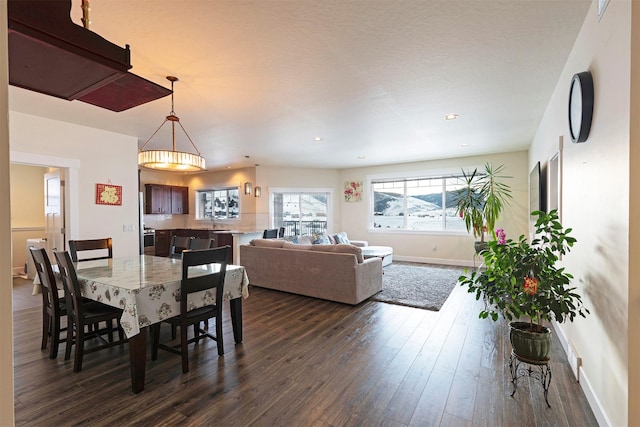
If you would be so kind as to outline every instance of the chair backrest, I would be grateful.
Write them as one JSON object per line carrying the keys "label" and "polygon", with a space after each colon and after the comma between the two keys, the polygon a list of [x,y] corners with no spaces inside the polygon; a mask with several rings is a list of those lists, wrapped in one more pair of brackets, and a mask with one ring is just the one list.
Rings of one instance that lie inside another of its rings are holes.
{"label": "chair backrest", "polygon": [[43,301],[43,307],[47,309],[52,315],[61,307],[55,276],[48,256],[44,248],[29,247],[41,285]]}
{"label": "chair backrest", "polygon": [[210,239],[200,238],[193,238],[195,239],[191,240],[189,249],[195,250],[206,249],[210,249],[215,247],[215,239],[209,238]]}
{"label": "chair backrest", "polygon": [[79,283],[77,277],[75,268],[69,252],[66,251],[62,252],[53,252],[58,265],[58,269],[61,277],[65,292],[65,296],[68,313],[77,319],[81,319],[83,317],[84,311],[82,303],[82,297]]}
{"label": "chair backrest", "polygon": [[[182,261],[181,300],[181,316],[186,314],[188,311],[187,299],[189,294],[204,291],[208,289],[215,289],[215,303],[211,302],[210,306],[217,305],[219,311],[222,309],[222,305],[224,286],[224,280],[226,272],[227,262],[227,254],[231,247],[227,245],[222,247],[210,249],[196,250],[187,250],[182,253]],[[206,270],[202,268],[190,269],[191,267],[209,266]],[[220,268],[212,268],[211,264],[218,264]]]}
{"label": "chair backrest", "polygon": [[263,233],[263,239],[273,238],[277,238],[278,236],[278,229],[265,229]]}
{"label": "chair backrest", "polygon": [[173,236],[171,242],[169,256],[172,258],[181,258],[184,250],[190,249],[191,241],[195,238],[191,237],[177,236]]}
{"label": "chair backrest", "polygon": [[[104,238],[102,239],[78,240],[69,240],[69,250],[71,259],[75,262],[104,259],[109,259],[113,257],[112,250],[112,238]],[[84,251],[88,252],[81,258],[78,257],[78,252],[84,252]]]}

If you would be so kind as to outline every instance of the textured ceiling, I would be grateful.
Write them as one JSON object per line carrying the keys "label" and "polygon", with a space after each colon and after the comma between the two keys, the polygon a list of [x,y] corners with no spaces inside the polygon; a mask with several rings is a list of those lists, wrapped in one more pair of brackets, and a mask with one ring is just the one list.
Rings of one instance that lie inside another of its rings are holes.
{"label": "textured ceiling", "polygon": [[[91,30],[118,45],[131,47],[132,72],[169,88],[165,75],[176,75],[181,80],[175,84],[175,112],[207,162],[208,170],[254,165],[342,168],[463,156],[527,149],[590,6],[590,0],[357,1],[277,0],[216,1],[212,0],[91,0]],[[11,87],[9,109],[136,136],[141,147],[172,109],[168,97],[116,114],[78,101],[70,102]],[[171,147],[169,127],[160,132],[146,148],[162,149]],[[73,0],[72,19],[80,24],[80,0]],[[190,144],[178,134],[178,149],[191,151]],[[459,113],[458,120],[444,121],[444,114]]]}

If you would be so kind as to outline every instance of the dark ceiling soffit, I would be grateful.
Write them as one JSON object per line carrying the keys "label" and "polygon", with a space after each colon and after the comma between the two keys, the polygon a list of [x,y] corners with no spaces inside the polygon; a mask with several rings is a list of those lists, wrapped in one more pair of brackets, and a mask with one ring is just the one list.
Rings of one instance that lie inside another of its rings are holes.
{"label": "dark ceiling soffit", "polygon": [[170,90],[127,71],[131,68],[129,46],[122,48],[94,33],[72,22],[69,15],[71,0],[8,0],[9,84],[66,100],[77,100],[118,112],[170,95]]}

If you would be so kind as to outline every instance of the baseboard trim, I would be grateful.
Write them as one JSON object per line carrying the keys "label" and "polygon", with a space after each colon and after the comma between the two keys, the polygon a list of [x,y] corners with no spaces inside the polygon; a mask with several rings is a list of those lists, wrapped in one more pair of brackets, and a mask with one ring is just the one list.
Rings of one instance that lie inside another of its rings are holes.
{"label": "baseboard trim", "polygon": [[[578,371],[577,380],[587,399],[597,421],[599,426],[613,426],[601,403],[597,397],[589,380],[586,372],[580,364],[578,367]],[[553,327],[566,355],[568,359],[571,357],[576,357],[576,353],[563,330],[557,322],[552,321]]]}

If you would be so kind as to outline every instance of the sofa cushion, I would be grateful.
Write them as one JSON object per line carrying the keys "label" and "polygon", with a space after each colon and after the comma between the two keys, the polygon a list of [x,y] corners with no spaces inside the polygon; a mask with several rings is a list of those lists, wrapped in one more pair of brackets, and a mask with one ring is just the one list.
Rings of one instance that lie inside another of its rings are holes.
{"label": "sofa cushion", "polygon": [[250,245],[260,247],[267,247],[282,248],[285,242],[284,240],[272,239],[253,239],[250,243]]}
{"label": "sofa cushion", "polygon": [[345,232],[341,232],[339,233],[338,233],[333,236],[336,244],[350,244],[350,242],[347,236],[347,233]]}
{"label": "sofa cushion", "polygon": [[301,244],[297,244],[292,242],[288,242],[286,240],[282,246],[282,248],[286,249],[307,250],[311,250],[313,246],[314,245]]}
{"label": "sofa cushion", "polygon": [[313,245],[312,250],[316,251],[338,253],[344,253],[351,254],[355,255],[358,263],[362,263],[364,260],[362,254],[362,248],[347,244],[338,244],[334,245],[328,244],[326,245]]}

